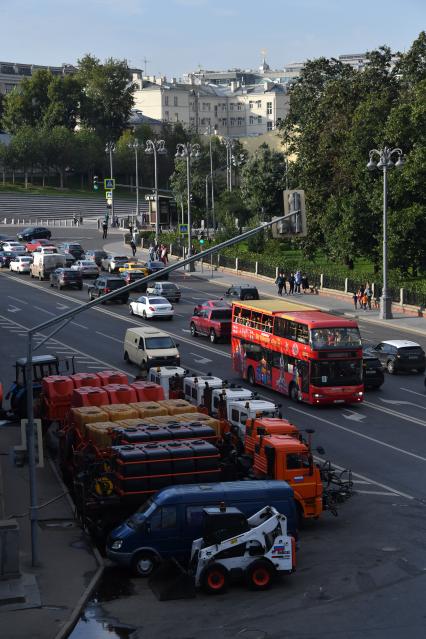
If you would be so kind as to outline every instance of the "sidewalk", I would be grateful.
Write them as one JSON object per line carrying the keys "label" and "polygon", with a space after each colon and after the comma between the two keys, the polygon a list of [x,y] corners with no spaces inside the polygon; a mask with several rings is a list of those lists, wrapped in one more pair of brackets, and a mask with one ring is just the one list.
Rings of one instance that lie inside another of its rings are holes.
{"label": "sidewalk", "polygon": [[[283,296],[283,299],[305,304],[325,311],[343,315],[370,323],[398,329],[402,331],[406,331],[426,337],[426,317],[417,317],[395,312],[392,320],[380,320],[378,310],[368,310],[354,309],[351,295],[342,292],[322,289],[318,295],[304,294],[297,294],[289,296]],[[234,271],[234,270],[221,267],[216,271],[212,272],[206,263],[202,269],[200,264],[196,262],[196,271],[192,274],[187,274],[188,278],[192,277],[203,278],[225,288],[235,284],[247,283],[257,286],[262,295],[273,298],[282,299],[277,294],[277,288],[272,279]],[[123,253],[123,241],[114,241],[105,245],[104,249],[109,252]],[[147,249],[138,249],[136,255],[142,258],[147,261],[148,253]],[[170,259],[172,263],[177,260],[172,256]]]}
{"label": "sidewalk", "polygon": [[[1,636],[8,639],[49,639],[65,637],[81,607],[100,576],[101,569],[97,558],[91,548],[87,539],[74,519],[74,513],[66,495],[38,511],[37,541],[39,564],[35,569],[31,565],[31,549],[30,528],[28,515],[29,495],[28,465],[18,468],[12,462],[12,447],[20,443],[20,427],[14,424],[0,422],[0,519],[15,518],[20,524],[20,562],[21,578],[17,580],[0,580]],[[44,468],[37,469],[37,503],[43,504],[63,495],[64,489],[49,460],[45,459]],[[21,591],[15,603],[8,601],[9,595]]]}

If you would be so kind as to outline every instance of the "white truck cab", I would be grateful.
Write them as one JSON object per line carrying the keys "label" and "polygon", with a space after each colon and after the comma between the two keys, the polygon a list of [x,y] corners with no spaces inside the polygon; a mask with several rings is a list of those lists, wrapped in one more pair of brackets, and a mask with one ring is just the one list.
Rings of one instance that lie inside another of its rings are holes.
{"label": "white truck cab", "polygon": [[278,405],[268,401],[253,399],[255,400],[243,401],[227,401],[227,418],[231,425],[243,442],[246,434],[246,423],[248,419],[251,419],[263,417],[279,417],[279,409]]}
{"label": "white truck cab", "polygon": [[210,388],[221,389],[225,382],[220,378],[210,375],[202,375],[198,376],[190,376],[185,378],[184,383],[184,399],[199,407],[203,402],[205,388],[207,384]]}
{"label": "white truck cab", "polygon": [[170,379],[178,377],[183,379],[187,373],[187,370],[181,367],[177,366],[159,366],[150,368],[148,376],[149,381],[158,384],[162,387],[164,391],[165,399],[169,399],[170,383]]}
{"label": "white truck cab", "polygon": [[211,390],[211,399],[207,408],[210,414],[215,416],[220,412],[222,405],[230,403],[228,402],[242,401],[246,402],[254,399],[254,393],[248,389],[238,386],[229,386],[231,387],[215,388]]}

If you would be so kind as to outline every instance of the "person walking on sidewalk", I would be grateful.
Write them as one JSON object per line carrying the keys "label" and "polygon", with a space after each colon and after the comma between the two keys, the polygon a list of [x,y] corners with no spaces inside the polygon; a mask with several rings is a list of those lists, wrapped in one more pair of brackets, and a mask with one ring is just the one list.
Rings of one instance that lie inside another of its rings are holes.
{"label": "person walking on sidewalk", "polygon": [[155,248],[153,244],[151,244],[149,248],[149,261],[155,261],[155,256],[156,258],[155,252]]}
{"label": "person walking on sidewalk", "polygon": [[130,246],[132,251],[132,256],[134,257],[136,254],[136,245],[134,239],[132,238],[130,242]]}
{"label": "person walking on sidewalk", "polygon": [[282,293],[284,285],[284,276],[282,272],[280,272],[277,277],[275,283],[277,285],[278,291],[278,295],[282,296]]}
{"label": "person walking on sidewalk", "polygon": [[352,296],[354,307],[355,310],[357,310],[358,304],[358,297],[357,292],[354,291],[353,295]]}
{"label": "person walking on sidewalk", "polygon": [[295,278],[293,273],[290,273],[289,282],[289,295],[294,294],[295,286]]}
{"label": "person walking on sidewalk", "polygon": [[301,292],[301,288],[300,290],[302,279],[301,271],[299,270],[297,270],[295,274],[295,292],[300,294]]}
{"label": "person walking on sidewalk", "polygon": [[108,223],[105,219],[102,223],[103,236],[103,239],[107,239],[108,231]]}

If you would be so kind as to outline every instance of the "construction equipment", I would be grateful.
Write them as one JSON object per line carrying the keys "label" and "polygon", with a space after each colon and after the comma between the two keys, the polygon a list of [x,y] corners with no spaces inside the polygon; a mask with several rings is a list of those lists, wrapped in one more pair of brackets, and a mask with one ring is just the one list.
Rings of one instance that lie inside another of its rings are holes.
{"label": "construction equipment", "polygon": [[207,508],[203,510],[204,522],[204,530],[203,537],[192,542],[191,563],[195,578],[195,587],[202,587],[208,594],[216,594],[226,591],[231,577],[237,574],[244,577],[247,584],[252,590],[264,590],[269,588],[277,572],[289,574],[295,570],[296,562],[295,539],[287,534],[287,518],[271,506],[266,506],[248,519],[236,508],[222,506],[218,508]]}

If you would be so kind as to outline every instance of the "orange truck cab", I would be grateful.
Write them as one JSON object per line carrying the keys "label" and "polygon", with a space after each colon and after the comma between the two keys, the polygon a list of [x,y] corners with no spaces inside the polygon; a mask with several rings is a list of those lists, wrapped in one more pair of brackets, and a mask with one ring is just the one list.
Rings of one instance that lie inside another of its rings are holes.
{"label": "orange truck cab", "polygon": [[312,455],[307,445],[293,436],[279,434],[261,437],[255,445],[253,468],[256,478],[270,478],[276,480],[284,480],[293,488],[295,501],[301,518],[316,518],[323,512],[323,486],[319,468],[314,463]]}
{"label": "orange truck cab", "polygon": [[264,418],[249,419],[246,423],[246,430],[244,444],[245,452],[250,455],[254,455],[255,444],[259,442],[261,437],[267,435],[273,435],[278,434],[291,436],[301,440],[301,434],[297,427],[286,419],[282,418],[276,418],[262,417]]}

